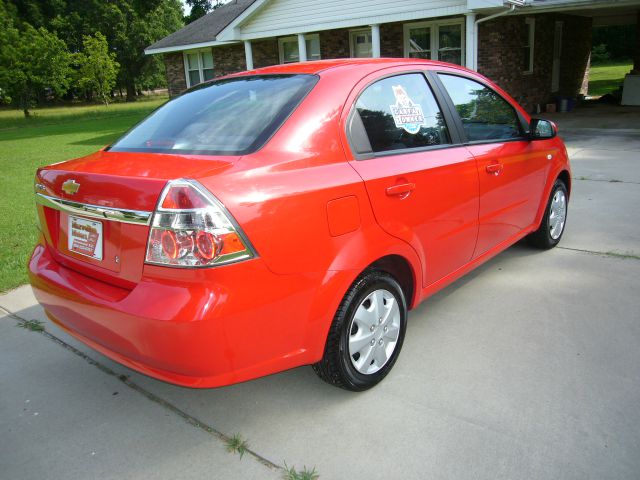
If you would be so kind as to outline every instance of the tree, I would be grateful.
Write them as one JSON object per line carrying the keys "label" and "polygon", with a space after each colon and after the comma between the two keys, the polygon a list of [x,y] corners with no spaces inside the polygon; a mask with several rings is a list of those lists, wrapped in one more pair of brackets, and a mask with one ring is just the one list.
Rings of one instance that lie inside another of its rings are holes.
{"label": "tree", "polygon": [[97,31],[94,37],[89,36],[85,36],[83,42],[84,50],[76,56],[79,66],[79,79],[78,83],[79,87],[95,92],[96,96],[106,105],[108,105],[110,94],[115,86],[119,64],[116,60],[116,56],[113,52],[109,52],[109,47],[105,36]]}
{"label": "tree", "polygon": [[111,52],[115,53],[116,59],[120,66],[116,82],[118,88],[126,88],[128,102],[136,99],[136,91],[143,87],[154,87],[153,83],[160,81],[164,67],[161,61],[144,54],[144,49],[158,40],[184,26],[181,0],[78,0],[0,0],[1,16],[13,19],[14,25],[17,29],[22,30],[22,25],[28,23],[36,27],[43,27],[64,41],[69,51],[76,53],[83,51],[84,36],[94,36],[97,31],[105,36]]}
{"label": "tree", "polygon": [[161,0],[154,2],[122,3],[117,14],[118,20],[112,24],[119,25],[110,44],[114,48],[121,67],[119,78],[120,84],[126,86],[127,96],[127,101],[134,101],[136,97],[137,87],[141,87],[141,79],[148,70],[149,64],[153,63],[151,58],[144,53],[144,49],[156,41],[182,27],[182,8],[178,0]]}
{"label": "tree", "polygon": [[222,0],[186,0],[185,3],[191,7],[190,14],[184,17],[185,24],[189,24],[207,14],[226,3]]}
{"label": "tree", "polygon": [[25,22],[20,30],[14,26],[13,22],[2,5],[0,13],[0,78],[0,90],[24,111],[25,118],[30,115],[29,109],[36,103],[39,93],[46,91],[59,96],[63,95],[68,89],[71,73],[71,57],[64,42],[55,35],[43,28],[36,29]]}

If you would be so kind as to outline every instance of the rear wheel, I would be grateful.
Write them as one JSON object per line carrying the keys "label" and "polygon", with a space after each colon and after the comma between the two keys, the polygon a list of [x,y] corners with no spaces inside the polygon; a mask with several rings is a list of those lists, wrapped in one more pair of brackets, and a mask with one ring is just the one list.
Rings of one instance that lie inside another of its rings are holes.
{"label": "rear wheel", "polygon": [[555,183],[550,195],[543,219],[539,228],[527,237],[530,244],[539,248],[548,249],[555,247],[559,242],[564,231],[567,216],[568,198],[568,194],[566,186],[562,180],[558,179]]}
{"label": "rear wheel", "polygon": [[397,281],[387,273],[379,271],[368,271],[358,277],[345,296],[335,316],[327,339],[324,355],[321,361],[312,366],[320,378],[331,384],[351,391],[361,391],[373,387],[385,377],[394,365],[400,352],[406,331],[407,307],[403,292]]}

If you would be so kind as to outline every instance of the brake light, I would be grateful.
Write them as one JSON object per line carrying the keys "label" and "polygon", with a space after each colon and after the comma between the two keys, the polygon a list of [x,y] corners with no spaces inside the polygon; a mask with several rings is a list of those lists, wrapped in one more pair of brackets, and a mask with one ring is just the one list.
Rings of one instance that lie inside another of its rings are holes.
{"label": "brake light", "polygon": [[190,186],[174,186],[166,193],[161,206],[166,209],[189,209],[202,208],[207,205],[207,201],[202,196],[202,195]]}
{"label": "brake light", "polygon": [[197,182],[192,180],[181,179],[169,182],[163,191],[152,219],[147,248],[146,263],[184,267],[200,267],[213,266],[253,258],[256,253],[233,218],[216,198]]}

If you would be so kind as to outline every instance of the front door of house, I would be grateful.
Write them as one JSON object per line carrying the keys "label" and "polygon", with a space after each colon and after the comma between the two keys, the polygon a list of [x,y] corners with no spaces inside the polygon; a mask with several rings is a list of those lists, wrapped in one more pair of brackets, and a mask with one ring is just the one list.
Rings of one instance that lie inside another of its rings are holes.
{"label": "front door of house", "polygon": [[558,20],[555,24],[554,39],[553,52],[552,75],[552,92],[556,92],[559,90],[560,74],[560,62],[562,43],[563,22]]}
{"label": "front door of house", "polygon": [[357,58],[367,58],[372,57],[372,34],[370,29],[368,30],[364,30],[352,31],[350,35],[351,45],[351,51],[352,57]]}

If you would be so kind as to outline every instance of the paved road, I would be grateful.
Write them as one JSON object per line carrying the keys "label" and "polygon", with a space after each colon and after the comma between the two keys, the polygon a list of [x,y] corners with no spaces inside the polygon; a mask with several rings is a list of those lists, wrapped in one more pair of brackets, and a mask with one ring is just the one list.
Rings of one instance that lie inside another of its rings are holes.
{"label": "paved road", "polygon": [[[403,352],[391,375],[379,387],[358,395],[326,386],[306,367],[239,385],[213,390],[190,390],[164,384],[132,372],[79,344],[46,320],[26,286],[0,297],[4,313],[0,321],[0,477],[14,479],[119,479],[282,478],[283,471],[270,464],[315,467],[323,479],[595,479],[637,479],[640,469],[640,213],[640,130],[616,128],[595,132],[587,114],[567,118],[564,134],[571,153],[575,178],[566,233],[559,248],[543,253],[518,244],[412,311]],[[241,458],[226,451],[224,438],[238,433],[247,440],[251,451]],[[46,334],[16,328],[17,318],[45,321]],[[626,127],[625,123],[604,122],[603,126]],[[629,117],[640,125],[637,109]]]}

